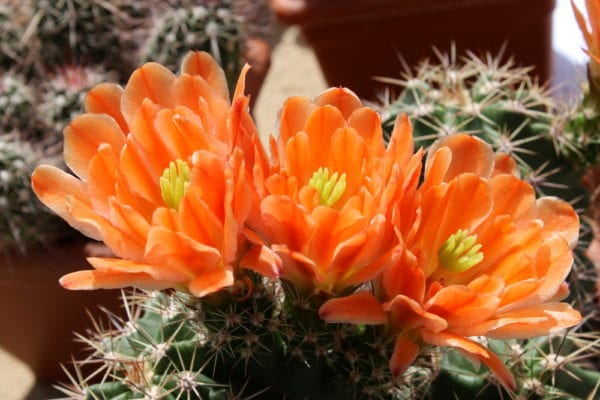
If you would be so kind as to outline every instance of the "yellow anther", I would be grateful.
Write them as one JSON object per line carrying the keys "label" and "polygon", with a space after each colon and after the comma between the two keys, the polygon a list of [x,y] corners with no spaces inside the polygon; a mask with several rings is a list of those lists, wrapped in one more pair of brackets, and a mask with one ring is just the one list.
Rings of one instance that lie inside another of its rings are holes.
{"label": "yellow anther", "polygon": [[340,175],[337,172],[330,176],[329,169],[320,167],[313,175],[309,181],[309,185],[314,188],[319,194],[321,205],[332,206],[341,198],[345,191],[347,185],[345,172]]}
{"label": "yellow anther", "polygon": [[178,160],[170,162],[169,167],[165,168],[163,174],[160,178],[160,185],[162,200],[171,208],[177,210],[180,202],[184,195],[190,179],[190,168],[187,162],[179,159]]}
{"label": "yellow anther", "polygon": [[438,255],[439,262],[443,268],[450,272],[463,272],[479,264],[484,259],[484,254],[479,251],[483,245],[477,243],[477,235],[467,236],[468,231],[460,228],[457,232],[449,237],[439,250]]}

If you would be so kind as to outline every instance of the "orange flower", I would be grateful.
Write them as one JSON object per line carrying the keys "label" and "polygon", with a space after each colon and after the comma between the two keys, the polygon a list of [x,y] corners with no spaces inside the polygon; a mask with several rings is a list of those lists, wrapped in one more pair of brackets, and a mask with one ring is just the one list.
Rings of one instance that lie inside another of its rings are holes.
{"label": "orange flower", "polygon": [[582,316],[567,304],[559,302],[567,293],[565,280],[573,261],[571,248],[576,244],[579,226],[578,217],[570,205],[556,198],[544,197],[536,200],[533,188],[513,173],[515,163],[505,155],[494,156],[491,147],[473,136],[455,135],[442,139],[430,149],[423,180],[414,196],[407,197],[403,207],[402,224],[398,226],[402,244],[401,255],[395,264],[385,270],[374,291],[359,291],[347,297],[330,300],[321,307],[320,316],[329,322],[345,322],[387,325],[388,330],[397,340],[389,366],[395,374],[402,374],[417,356],[422,345],[448,346],[458,349],[471,359],[480,360],[496,373],[502,383],[512,390],[515,386],[514,379],[501,360],[486,347],[470,338],[476,336],[504,339],[529,337],[550,334],[578,323]]}
{"label": "orange flower", "polygon": [[393,207],[398,198],[416,188],[422,154],[412,155],[412,139],[406,117],[400,118],[393,133],[390,145],[386,148],[382,136],[380,117],[376,112],[363,106],[355,94],[345,88],[331,88],[313,101],[303,97],[293,97],[287,100],[281,112],[279,142],[272,141],[272,173],[264,179],[264,198],[260,205],[260,221],[251,224],[258,235],[251,239],[258,244],[248,255],[252,262],[275,263],[282,266],[282,277],[292,282],[304,293],[339,293],[373,279],[394,262],[398,254],[399,246],[392,220],[401,213]]}
{"label": "orange flower", "polygon": [[[81,232],[106,244],[118,258],[89,258],[95,270],[70,273],[61,279],[61,284],[68,289],[89,289],[134,286],[153,289],[174,287],[202,296],[233,284],[235,270],[243,245],[240,241],[242,229],[255,200],[248,175],[268,166],[247,109],[248,98],[243,95],[246,67],[242,73],[231,106],[224,73],[207,53],[189,53],[184,59],[179,77],[157,63],[149,63],[135,71],[124,89],[112,84],[102,84],[91,90],[86,97],[87,113],[78,117],[64,130],[64,158],[76,177],[48,165],[38,166],[32,178],[33,189],[43,202]],[[272,276],[277,272],[270,269],[259,272]]]}
{"label": "orange flower", "polygon": [[596,83],[596,87],[600,87],[600,0],[586,0],[586,7],[588,14],[589,25],[583,14],[575,5],[574,1],[571,0],[571,4],[578,24],[588,48],[586,51],[592,60],[590,63],[590,72],[592,80]]}

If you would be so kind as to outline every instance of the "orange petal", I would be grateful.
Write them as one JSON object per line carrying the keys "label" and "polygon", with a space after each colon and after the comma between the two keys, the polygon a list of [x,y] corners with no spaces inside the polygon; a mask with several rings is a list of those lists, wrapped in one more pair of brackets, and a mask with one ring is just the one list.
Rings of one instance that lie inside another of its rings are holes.
{"label": "orange petal", "polygon": [[592,35],[588,28],[587,23],[583,14],[576,6],[574,0],[571,0],[571,5],[578,25],[580,30],[583,35],[587,45],[590,47],[592,46]]}
{"label": "orange petal", "polygon": [[165,204],[161,196],[159,182],[159,177],[156,175],[159,171],[150,172],[148,169],[150,161],[144,156],[144,151],[134,137],[130,136],[127,139],[127,144],[120,156],[120,163],[121,171],[127,171],[127,188],[138,198],[143,198],[146,202],[155,206]]}
{"label": "orange petal", "polygon": [[285,145],[284,153],[281,154],[285,169],[289,176],[293,177],[302,185],[307,184],[314,172],[320,167],[324,167],[321,165],[318,166],[313,164],[312,160],[310,139],[305,132],[299,132],[289,139]]}
{"label": "orange petal", "polygon": [[76,290],[90,290],[102,288],[107,289],[120,288],[128,286],[133,286],[145,289],[154,290],[172,287],[186,278],[186,276],[169,269],[161,267],[138,263],[128,260],[91,257],[87,259],[96,270],[78,271],[61,277],[60,284],[67,289]]}
{"label": "orange petal", "polygon": [[389,313],[389,325],[397,332],[403,331],[418,330],[425,329],[437,332],[444,330],[448,327],[448,323],[442,318],[435,314],[427,312],[424,308],[422,304],[415,300],[403,295],[398,295],[390,301],[384,304],[383,309]]}
{"label": "orange petal", "polygon": [[74,119],[69,126],[66,127],[64,133],[64,157],[67,164],[76,175],[85,180],[87,178],[88,166],[90,160],[98,150],[99,146],[103,144],[110,146],[113,150],[114,154],[120,154],[121,150],[125,143],[125,135],[114,120],[105,115],[91,114],[84,114]]}
{"label": "orange petal", "polygon": [[514,219],[518,220],[520,219],[535,218],[536,196],[534,190],[531,185],[515,176],[506,174],[502,174],[494,177],[490,180],[491,193],[494,200],[494,206],[493,215],[509,215]]}
{"label": "orange petal", "polygon": [[537,207],[538,217],[544,221],[544,227],[543,232],[549,234],[559,234],[565,239],[571,248],[574,248],[578,241],[579,229],[579,218],[572,206],[568,203],[557,198],[549,197],[543,197],[537,200]]}
{"label": "orange petal", "polygon": [[541,282],[540,287],[536,293],[541,301],[546,301],[554,297],[570,272],[573,262],[573,254],[563,237],[556,235],[543,242],[538,251],[535,257],[533,266]]}
{"label": "orange petal", "polygon": [[282,260],[282,266],[281,277],[292,282],[301,290],[314,290],[315,285],[318,275],[318,271],[317,267],[313,261],[302,253],[297,251],[292,251],[284,245],[272,245],[271,248]]}
{"label": "orange petal", "polygon": [[390,139],[386,152],[383,176],[386,181],[388,180],[392,169],[392,165],[396,165],[403,167],[407,165],[413,156],[414,144],[412,130],[412,126],[406,114],[400,113],[395,120],[394,127],[391,134]]}
{"label": "orange petal", "polygon": [[[575,310],[568,304],[560,302],[537,304],[510,312],[500,314],[495,318],[487,322],[483,323],[481,328],[485,329],[485,336],[501,339],[528,338],[555,334],[565,329],[576,325],[581,322],[581,314]],[[472,327],[479,331],[481,327]]]}
{"label": "orange petal", "polygon": [[107,114],[114,119],[125,134],[129,132],[127,124],[121,112],[120,106],[123,89],[116,84],[110,83],[101,83],[86,93],[85,102],[85,108],[87,112],[98,114]]}
{"label": "orange petal", "polygon": [[129,122],[132,138],[131,142],[135,143],[136,149],[140,154],[144,161],[145,168],[149,171],[155,182],[157,182],[165,169],[173,159],[169,154],[165,142],[171,138],[163,136],[161,132],[157,130],[154,121],[160,109],[160,107],[148,99],[144,99],[141,105],[134,114]]}
{"label": "orange petal", "polygon": [[314,228],[314,222],[308,213],[307,210],[295,203],[289,198],[285,196],[276,196],[272,195],[266,197],[261,203],[261,212],[263,220],[269,230],[268,239],[274,243],[285,244],[290,250],[301,251],[304,245],[308,242]]}
{"label": "orange petal", "polygon": [[216,267],[221,259],[221,254],[219,250],[212,247],[196,241],[178,232],[171,231],[159,226],[151,229],[148,236],[144,259],[156,265],[164,265],[186,274],[195,275],[199,275]]}
{"label": "orange petal", "polygon": [[332,265],[338,272],[340,283],[345,282],[345,285],[358,285],[374,279],[399,257],[399,248],[396,247],[394,239],[388,236],[386,231],[387,227],[385,218],[381,214],[377,214],[369,223],[365,229],[352,237],[336,246]]}
{"label": "orange petal", "polygon": [[170,94],[172,86],[176,79],[175,75],[167,68],[157,63],[150,62],[135,70],[131,76],[124,90],[121,100],[121,110],[126,121],[130,124],[133,117],[136,112],[142,105],[143,100],[147,99],[158,105],[165,107],[172,106]]}
{"label": "orange petal", "polygon": [[408,368],[414,361],[417,357],[420,351],[420,347],[411,339],[405,335],[397,335],[396,338],[393,353],[389,363],[389,368],[394,376],[399,376],[405,373]]}
{"label": "orange petal", "polygon": [[459,175],[468,172],[473,173],[484,178],[490,178],[494,165],[495,154],[491,146],[482,140],[474,136],[462,134],[456,134],[443,137],[431,145],[428,153],[433,154],[440,148],[446,147],[450,149],[452,153],[452,159],[443,181],[447,182]]}
{"label": "orange petal", "polygon": [[240,266],[250,269],[264,276],[274,279],[278,278],[281,274],[282,270],[282,260],[278,255],[266,246],[257,245],[244,254],[244,255],[240,261]]}
{"label": "orange petal", "polygon": [[61,277],[59,282],[64,289],[75,290],[84,290],[111,289],[122,288],[131,286],[149,290],[160,290],[168,288],[172,286],[172,282],[161,281],[157,281],[146,273],[119,273],[89,270],[83,270],[74,272]]}
{"label": "orange petal", "polygon": [[[281,111],[281,115],[279,119],[279,143],[283,146],[295,135],[299,132],[304,130],[305,123],[315,106],[308,98],[300,96],[295,96],[287,99]],[[283,152],[284,148],[280,147],[280,152]]]}
{"label": "orange petal", "polygon": [[484,363],[496,376],[504,387],[511,391],[516,389],[516,382],[512,374],[499,357],[488,349],[483,346],[464,337],[442,332],[435,333],[424,329],[421,334],[423,340],[428,343],[437,346],[445,346],[454,348],[458,350],[466,356],[474,358]]}
{"label": "orange petal", "polygon": [[393,298],[397,295],[402,294],[419,302],[423,300],[425,292],[425,277],[423,271],[417,264],[417,259],[412,253],[405,249],[402,252],[399,258],[394,265],[383,271],[383,283],[387,298]]}
{"label": "orange petal", "polygon": [[362,107],[354,111],[348,120],[349,127],[354,128],[360,135],[363,140],[367,153],[367,161],[371,160],[375,163],[379,163],[385,151],[385,144],[383,138],[380,115],[374,110],[366,107]]}
{"label": "orange petal", "polygon": [[[234,99],[238,99],[244,96],[245,88],[246,76],[251,67],[247,64],[245,64],[241,69],[234,93],[233,97]],[[249,98],[247,101],[249,102]]]}
{"label": "orange petal", "polygon": [[429,149],[425,165],[425,177],[420,189],[422,191],[426,191],[431,187],[439,185],[443,183],[452,161],[452,154],[450,149],[446,147],[443,147],[434,152]]}
{"label": "orange petal", "polygon": [[341,113],[344,119],[348,119],[353,112],[363,106],[357,95],[349,89],[341,87],[334,87],[326,90],[319,95],[314,101],[317,106],[321,106],[330,105],[338,109]]}
{"label": "orange petal", "polygon": [[501,174],[508,174],[518,176],[519,172],[518,166],[516,162],[512,157],[507,154],[502,153],[498,153],[495,157],[494,164],[494,168],[492,174],[494,176]]}
{"label": "orange petal", "polygon": [[364,141],[355,129],[349,128],[344,129],[339,129],[330,137],[331,147],[330,152],[319,152],[320,156],[313,156],[314,164],[315,169],[323,166],[331,168],[330,172],[340,174],[345,173],[347,185],[343,195],[336,204],[343,204],[350,197],[358,192],[363,184],[364,176],[365,172],[374,174],[376,166],[371,164],[371,171],[365,171],[365,160],[370,159],[379,162],[379,156],[372,158],[365,153],[369,150],[364,146]]}
{"label": "orange petal", "polygon": [[371,325],[384,324],[387,320],[387,315],[383,310],[380,302],[368,291],[358,291],[349,296],[340,298],[336,298],[329,300],[319,308],[319,316],[328,323],[340,323],[367,324]]}
{"label": "orange petal", "polygon": [[108,219],[108,210],[109,212],[108,202],[109,198],[114,197],[116,193],[116,188],[118,180],[119,169],[119,163],[116,155],[110,146],[102,144],[94,155],[90,158],[88,172],[89,179],[87,191],[90,201],[95,211],[103,217]]}
{"label": "orange petal", "polygon": [[150,229],[150,224],[135,208],[127,204],[120,202],[113,198],[109,202],[109,218],[112,225],[130,239],[132,244],[136,244],[139,252],[143,253],[148,233]]}
{"label": "orange petal", "polygon": [[436,186],[423,193],[421,204],[422,208],[422,218],[418,240],[428,257],[424,275],[429,276],[439,268],[438,255],[439,250],[446,240],[460,229],[470,230],[476,228],[489,214],[493,205],[488,183],[478,176],[471,174],[461,174],[445,186]]}
{"label": "orange petal", "polygon": [[209,53],[202,51],[190,51],[183,58],[181,66],[181,73],[201,76],[216,92],[223,99],[228,101],[229,97],[229,91],[224,71],[222,69],[213,57]]}
{"label": "orange petal", "polygon": [[84,219],[80,220],[72,215],[67,201],[69,198],[79,202],[89,210],[91,206],[89,202],[84,184],[79,180],[71,175],[53,166],[47,165],[39,165],[32,175],[32,188],[39,199],[49,208],[73,227],[91,238],[98,240],[102,240],[102,236],[95,222],[101,218],[92,212],[89,219]]}
{"label": "orange petal", "polygon": [[202,297],[215,292],[219,290],[234,285],[234,277],[231,268],[216,268],[207,271],[197,276],[188,286],[191,293],[197,297]]}
{"label": "orange petal", "polygon": [[[340,110],[332,106],[327,105],[322,107],[317,107],[309,116],[305,124],[304,130],[308,135],[311,148],[313,151],[312,157],[323,160],[327,159],[332,146],[331,141],[332,136],[338,129],[346,127],[346,122]],[[333,167],[317,161],[316,165],[311,164],[304,166],[314,170],[320,166],[327,167]]]}
{"label": "orange petal", "polygon": [[456,326],[460,327],[473,325],[489,318],[494,315],[500,302],[497,296],[485,293],[479,293],[472,290],[465,286],[453,285],[442,289],[435,294],[426,304],[426,310],[431,313],[435,314],[447,321],[450,330]]}

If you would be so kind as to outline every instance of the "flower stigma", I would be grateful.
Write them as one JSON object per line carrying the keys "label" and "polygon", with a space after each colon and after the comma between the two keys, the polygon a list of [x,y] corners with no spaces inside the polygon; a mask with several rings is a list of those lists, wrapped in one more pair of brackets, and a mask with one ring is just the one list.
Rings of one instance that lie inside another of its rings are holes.
{"label": "flower stigma", "polygon": [[344,172],[340,176],[337,172],[330,176],[328,168],[320,167],[313,175],[309,181],[309,186],[314,187],[319,194],[321,205],[332,206],[341,198],[344,193],[347,186],[346,175]]}
{"label": "flower stigma", "polygon": [[480,250],[482,245],[477,243],[477,235],[467,236],[468,231],[464,229],[459,229],[456,233],[452,234],[440,248],[438,254],[439,262],[443,268],[450,272],[463,272],[468,270],[480,263],[484,257],[483,253]]}
{"label": "flower stigma", "polygon": [[165,203],[171,208],[177,210],[180,202],[184,195],[190,179],[190,168],[187,162],[179,159],[175,161],[171,161],[168,167],[166,167],[160,179],[161,196]]}

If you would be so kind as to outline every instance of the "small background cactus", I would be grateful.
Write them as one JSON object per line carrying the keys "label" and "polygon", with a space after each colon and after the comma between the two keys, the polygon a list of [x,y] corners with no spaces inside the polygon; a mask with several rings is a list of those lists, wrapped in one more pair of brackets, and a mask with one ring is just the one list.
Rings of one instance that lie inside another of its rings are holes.
{"label": "small background cactus", "polygon": [[37,107],[39,123],[38,130],[40,138],[49,146],[62,146],[62,131],[75,117],[83,112],[83,103],[86,93],[99,83],[116,81],[115,73],[105,71],[101,66],[95,67],[89,67],[73,65],[66,65],[48,74],[48,78],[40,87],[40,99]]}
{"label": "small background cactus", "polygon": [[[229,0],[196,2],[188,0],[171,0],[167,2],[155,0],[55,0],[8,0],[0,3],[0,140],[12,143],[24,143],[20,150],[35,149],[38,164],[49,158],[55,162],[62,151],[62,130],[81,111],[86,91],[101,82],[125,83],[134,68],[146,61],[157,61],[175,68],[184,54],[189,50],[203,49],[212,53],[223,65],[232,89],[243,62],[245,42],[250,36],[269,37],[273,23],[266,1]],[[16,246],[21,250],[50,240],[40,230],[39,234],[19,235]],[[9,158],[0,161],[8,171],[15,171],[23,165],[10,166],[11,161],[19,158]],[[40,211],[42,220],[47,220],[46,210],[41,204],[27,212]],[[18,192],[0,182],[4,197]],[[23,215],[14,215],[10,218],[15,224]],[[60,219],[54,218],[59,227],[66,227]],[[23,207],[10,207],[10,212],[16,212]],[[19,203],[18,199],[8,198],[9,202]],[[32,224],[27,229],[34,230],[38,224]],[[22,189],[31,191],[28,183]],[[31,168],[23,172],[31,173]]]}
{"label": "small background cactus", "polygon": [[[26,243],[40,243],[48,245],[51,241],[64,235],[67,225],[45,210],[44,206],[40,203],[30,189],[30,176],[40,159],[44,157],[43,149],[20,139],[17,133],[0,135],[0,254],[14,248],[24,254],[27,250]],[[53,160],[45,158],[49,163]],[[59,161],[57,157],[54,161]]]}
{"label": "small background cactus", "polygon": [[154,22],[148,36],[140,48],[140,60],[145,61],[154,61],[158,62],[174,71],[178,68],[183,55],[191,50],[203,50],[211,53],[223,68],[228,79],[229,87],[233,88],[243,62],[244,44],[241,28],[240,17],[233,12],[231,1],[197,3],[192,1],[180,0],[156,14],[153,18]]}

